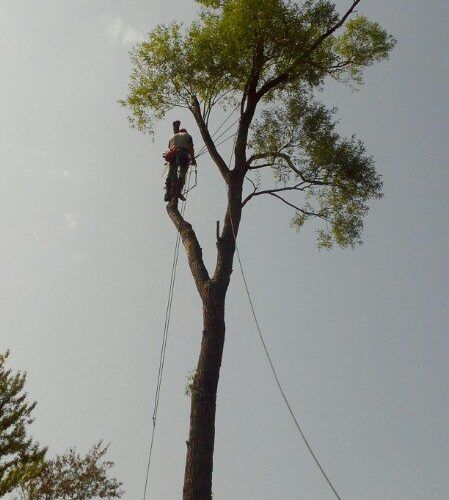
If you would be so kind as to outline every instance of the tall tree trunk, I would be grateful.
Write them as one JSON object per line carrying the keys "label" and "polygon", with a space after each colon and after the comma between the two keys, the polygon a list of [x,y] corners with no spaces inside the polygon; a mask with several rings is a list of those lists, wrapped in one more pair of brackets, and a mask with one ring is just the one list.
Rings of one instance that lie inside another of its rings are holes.
{"label": "tall tree trunk", "polygon": [[211,280],[207,285],[203,298],[203,333],[200,354],[191,389],[191,409],[189,438],[187,442],[187,454],[184,481],[183,500],[212,500],[212,478],[215,426],[216,402],[217,389],[225,336],[224,306],[225,302],[226,288],[219,286]]}
{"label": "tall tree trunk", "polygon": [[191,272],[203,303],[203,332],[199,359],[191,387],[191,409],[189,438],[187,442],[187,452],[183,493],[183,500],[212,500],[212,482],[217,386],[219,378],[225,335],[225,299],[230,280],[235,249],[235,236],[238,231],[241,215],[242,189],[244,174],[229,174],[228,182],[228,204],[222,232],[217,242],[217,260],[214,275],[210,278],[202,257],[202,251],[191,224],[184,220],[179,211],[176,198],[167,205],[167,211],[180,234],[187,256]]}

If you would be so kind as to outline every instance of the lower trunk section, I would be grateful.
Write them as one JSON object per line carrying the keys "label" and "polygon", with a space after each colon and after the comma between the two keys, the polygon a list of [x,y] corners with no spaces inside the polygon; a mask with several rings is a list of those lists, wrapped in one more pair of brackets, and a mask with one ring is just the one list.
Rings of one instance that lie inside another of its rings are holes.
{"label": "lower trunk section", "polygon": [[224,312],[225,290],[218,290],[210,283],[203,299],[203,321],[204,327],[200,355],[191,388],[191,402],[190,431],[187,443],[187,453],[183,493],[183,500],[212,500],[212,479],[217,388],[222,357],[225,334]]}

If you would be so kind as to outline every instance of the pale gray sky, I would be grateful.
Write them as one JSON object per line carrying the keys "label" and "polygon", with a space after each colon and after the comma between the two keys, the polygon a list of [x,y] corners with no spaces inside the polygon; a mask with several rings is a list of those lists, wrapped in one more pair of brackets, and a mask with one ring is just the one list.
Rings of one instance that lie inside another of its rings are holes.
{"label": "pale gray sky", "polygon": [[[141,499],[150,433],[153,398],[175,232],[165,213],[161,156],[173,118],[159,125],[155,143],[127,127],[126,112],[115,102],[126,95],[130,65],[127,50],[156,24],[193,16],[194,1],[54,0],[2,0],[0,7],[0,165],[0,273],[2,278],[0,327],[1,349],[11,348],[13,367],[27,369],[29,395],[38,402],[33,434],[55,454],[74,444],[83,452],[99,438],[112,442],[110,453],[130,500]],[[400,41],[390,60],[368,71],[365,86],[356,94],[332,84],[322,98],[339,107],[343,131],[363,138],[385,180],[385,199],[375,203],[366,221],[365,245],[353,251],[317,252],[311,226],[298,235],[289,229],[290,210],[269,200],[257,200],[245,213],[239,243],[262,326],[285,388],[311,442],[345,500],[447,500],[449,488],[449,413],[448,265],[449,236],[448,209],[448,1],[364,0],[358,10],[381,22]],[[219,391],[213,499],[222,500],[325,500],[333,498],[298,438],[276,389],[252,323],[238,272],[234,273],[227,309],[227,339]],[[201,308],[182,253],[170,334],[149,498],[153,500],[175,500],[181,496],[189,407],[184,391],[187,376],[196,364],[201,332]],[[213,260],[215,221],[224,215],[224,188],[212,164],[203,156],[199,165],[199,185],[189,199],[188,214],[197,229],[209,263]],[[188,115],[178,115],[187,124],[193,123]],[[349,3],[339,0],[342,9]]]}

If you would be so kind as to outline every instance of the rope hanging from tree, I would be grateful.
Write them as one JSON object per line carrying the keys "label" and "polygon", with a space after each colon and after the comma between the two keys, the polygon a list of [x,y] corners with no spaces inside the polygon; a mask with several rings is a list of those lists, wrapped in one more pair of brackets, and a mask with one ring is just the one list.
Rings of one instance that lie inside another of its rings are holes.
{"label": "rope hanging from tree", "polygon": [[[157,420],[161,388],[165,362],[169,328],[170,324],[176,276],[180,244],[180,235],[178,231],[173,256],[170,283],[165,318],[161,347],[158,373],[156,387],[152,420],[152,433],[150,443],[143,496],[143,500],[146,500],[146,496],[149,482],[150,473],[152,458],[152,452],[154,443]],[[196,186],[190,186],[192,172],[190,170],[186,188],[183,194],[187,197],[188,192]],[[181,204],[181,215],[184,216],[187,200]]]}
{"label": "rope hanging from tree", "polygon": [[[238,246],[232,215],[230,213],[230,219],[237,257],[244,286],[258,334],[260,340],[271,370],[276,384],[296,428],[301,438],[325,480],[335,496],[339,500],[343,500],[331,481],[312,448],[293,410],[282,386],[260,327],[252,298],[246,278]],[[148,487],[154,441],[162,381],[165,362],[167,344],[171,315],[179,254],[180,242],[180,235],[178,231],[173,257],[170,284],[165,319],[161,349],[159,367],[156,387],[154,407],[152,421],[153,422],[149,453],[143,497],[143,500],[146,500],[146,495]],[[197,185],[197,170],[195,165],[194,176],[195,174],[195,181],[194,185],[190,187],[192,170],[190,170],[186,188],[183,194],[187,197],[188,193]],[[235,136],[234,142],[229,161],[228,167],[231,167],[236,141],[236,132],[220,144]],[[181,216],[184,217],[187,200],[182,202],[181,211]],[[226,129],[218,138],[220,137],[236,123],[235,121],[231,126]],[[214,136],[222,127],[224,122],[214,133]],[[201,153],[196,156],[197,157],[205,153]]]}

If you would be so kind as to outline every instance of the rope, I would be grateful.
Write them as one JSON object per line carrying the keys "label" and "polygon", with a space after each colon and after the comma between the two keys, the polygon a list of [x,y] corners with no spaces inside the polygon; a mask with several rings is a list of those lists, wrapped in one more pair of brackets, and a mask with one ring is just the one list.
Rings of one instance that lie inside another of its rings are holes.
{"label": "rope", "polygon": [[[171,315],[176,277],[177,266],[179,257],[180,239],[180,235],[178,231],[175,245],[172,264],[170,283],[165,318],[162,340],[158,372],[152,420],[153,424],[148,456],[145,482],[143,496],[143,500],[145,500],[148,488],[151,466],[152,454],[154,443],[159,403],[166,355],[166,351]],[[194,171],[195,179],[194,184],[190,186],[191,183],[192,169],[190,169],[186,187],[184,189],[183,194],[186,198],[188,194],[197,184],[197,166],[195,165]],[[223,127],[238,107],[238,104],[228,116],[215,131],[212,135],[213,138],[219,130]],[[230,128],[236,124],[240,117],[239,117],[223,132],[217,138],[221,138]],[[186,205],[186,200],[181,204],[181,216],[184,217]],[[195,157],[197,158],[207,152],[207,148],[203,147]],[[220,142],[219,145],[225,142],[235,135],[233,135]]]}
{"label": "rope", "polygon": [[[230,212],[230,221],[239,265],[242,278],[257,331],[276,384],[295,426],[314,461],[335,496],[338,500],[342,500],[336,489],[329,478],[308,441],[284,391],[270,354],[259,324],[254,305],[244,271],[236,236],[233,219]],[[166,351],[173,299],[180,244],[180,235],[178,232],[173,258],[169,294],[166,311],[157,382],[153,414],[152,420],[153,424],[146,475],[143,498],[145,500],[148,486],[157,419],[158,409],[165,361]],[[192,171],[190,169],[187,185],[184,191],[184,195],[187,195],[194,186],[190,189],[190,183]],[[229,161],[229,168],[232,161],[236,140],[233,146]],[[186,200],[181,207],[181,215],[184,216],[186,204]],[[222,133],[217,139],[223,136],[238,120],[237,120]],[[221,144],[225,142],[237,134],[235,133],[220,143]],[[215,133],[222,127],[229,117],[228,117]],[[196,157],[200,156],[205,153],[200,153]]]}
{"label": "rope", "polygon": [[193,173],[194,171],[194,179],[195,177],[194,183],[193,185],[189,187],[190,183],[190,179],[192,172],[190,169],[189,175],[188,186],[185,190],[184,195],[185,196],[197,186],[198,182],[198,172],[197,165],[195,162]]}
{"label": "rope", "polygon": [[[143,495],[143,500],[145,500],[148,486],[150,473],[152,454],[155,436],[159,402],[164,368],[165,363],[166,351],[173,299],[180,245],[180,235],[178,231],[174,250],[171,273],[170,283],[165,318],[161,348],[159,365],[157,381],[154,402],[154,406],[152,420],[153,423],[151,439],[150,443],[144,490]],[[192,170],[190,170],[187,182],[187,186],[184,190],[184,195],[186,196],[190,190],[190,186]],[[186,205],[186,201],[183,201],[181,207],[181,215],[184,216]]]}
{"label": "rope", "polygon": [[[238,117],[235,121],[222,132],[219,136],[214,139],[215,141],[219,139],[224,135],[225,135],[227,131],[231,129],[240,119],[240,117]],[[197,158],[201,156],[207,152],[207,147],[203,146],[200,151],[196,156],[195,158]],[[237,132],[234,133],[227,138],[219,143],[215,145],[218,146],[222,144],[231,138],[235,136]],[[214,138],[214,133],[211,138]]]}
{"label": "rope", "polygon": [[[226,118],[220,125],[212,134],[211,136],[212,140],[215,136],[226,123],[240,106],[239,102],[233,109],[229,115]],[[203,154],[207,151],[207,147],[204,143],[197,156],[197,157],[202,155]],[[239,120],[237,120],[234,124],[238,121]]]}
{"label": "rope", "polygon": [[236,252],[243,281],[246,292],[259,338],[262,344],[266,357],[268,361],[277,386],[282,397],[287,407],[289,413],[301,437],[317,466],[337,499],[341,500],[341,498],[318,459],[307,439],[294,413],[281,384],[268,349],[258,321],[253,302],[247,282],[242,263],[236,238],[232,216],[230,216],[231,225],[236,248]]}
{"label": "rope", "polygon": [[[254,305],[244,271],[238,245],[233,221],[231,211],[229,213],[232,231],[235,244],[236,252],[242,278],[256,327],[258,334],[277,386],[295,426],[313,459],[333,493],[338,500],[342,500],[336,489],[332,483],[318,459],[307,439],[295,415],[281,384],[266,343],[256,314]],[[230,168],[234,152],[236,141],[234,141],[234,146],[232,149],[229,161],[229,168]]]}

